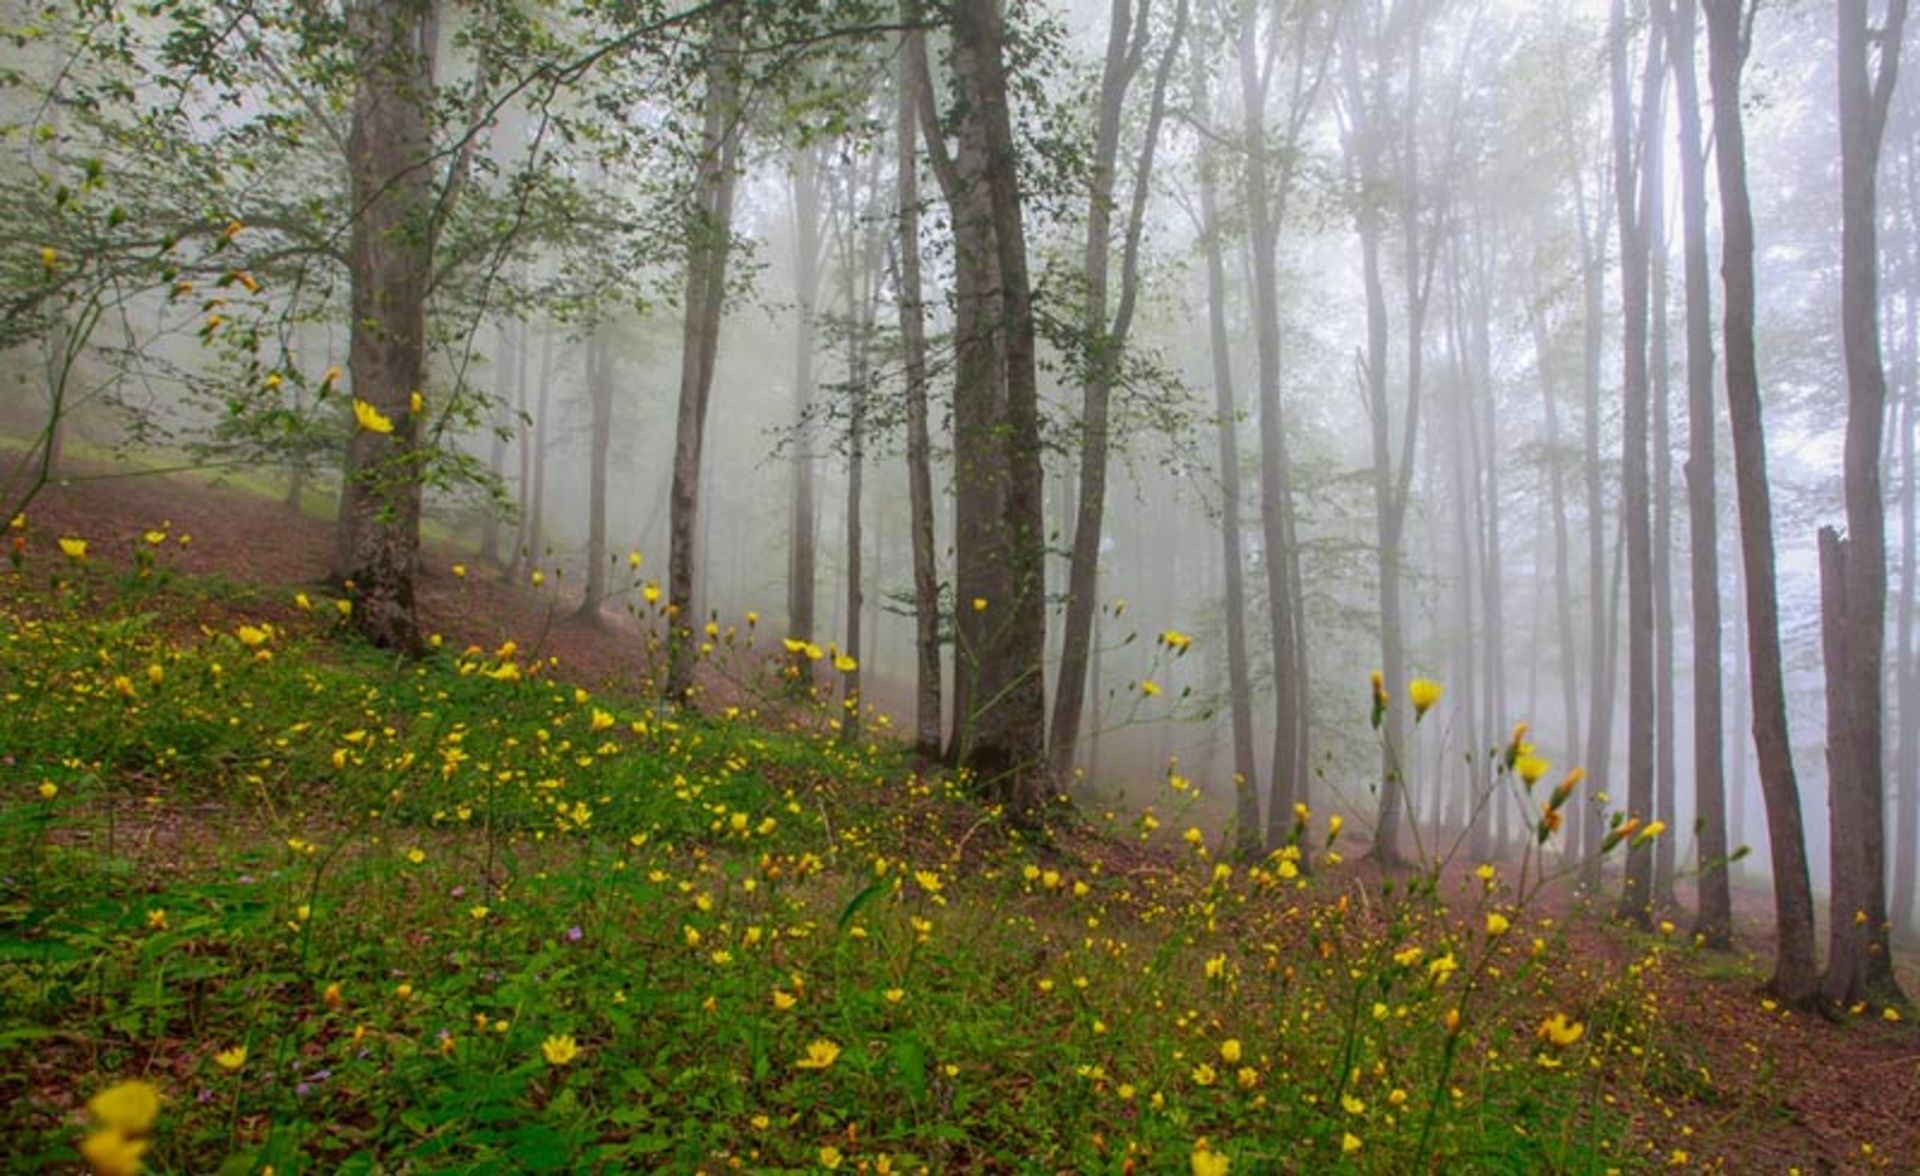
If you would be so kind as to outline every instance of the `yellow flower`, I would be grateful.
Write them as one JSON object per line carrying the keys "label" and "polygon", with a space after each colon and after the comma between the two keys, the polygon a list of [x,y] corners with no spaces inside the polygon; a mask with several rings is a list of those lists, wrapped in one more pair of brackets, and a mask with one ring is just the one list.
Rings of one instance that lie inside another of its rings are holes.
{"label": "yellow flower", "polygon": [[139,1172],[141,1156],[150,1145],[150,1141],[133,1137],[115,1128],[107,1128],[90,1133],[78,1147],[92,1171],[100,1176],[134,1176]]}
{"label": "yellow flower", "polygon": [[530,575],[531,584],[536,588],[541,586],[544,582],[545,576],[543,571],[536,569]]}
{"label": "yellow flower", "polygon": [[61,537],[58,541],[59,547],[68,558],[77,562],[84,562],[87,557],[88,544],[84,539],[68,537]]}
{"label": "yellow flower", "polygon": [[1408,690],[1409,699],[1414,709],[1416,721],[1440,700],[1444,689],[1442,685],[1434,680],[1423,678],[1416,678],[1409,683]]}
{"label": "yellow flower", "polygon": [[128,1134],[142,1134],[152,1127],[160,1108],[160,1094],[156,1087],[144,1081],[131,1080],[118,1083],[95,1094],[88,1102],[87,1107],[94,1119],[104,1127]]}
{"label": "yellow flower", "polygon": [[592,732],[599,732],[612,728],[616,722],[614,716],[609,712],[596,708],[592,712],[589,725]]}
{"label": "yellow flower", "polygon": [[1349,1132],[1343,1134],[1341,1147],[1343,1154],[1351,1155],[1362,1149],[1363,1144],[1361,1139]]}
{"label": "yellow flower", "polygon": [[797,1002],[796,996],[782,989],[775,988],[772,993],[772,1004],[776,1010],[785,1011],[792,1009]]}
{"label": "yellow flower", "polygon": [[424,863],[427,854],[421,849],[416,847],[407,851],[405,857],[410,864],[417,865]]}
{"label": "yellow flower", "polygon": [[1163,632],[1160,636],[1161,643],[1178,652],[1183,652],[1190,647],[1192,640],[1190,636],[1171,629]]}
{"label": "yellow flower", "polygon": [[54,799],[58,794],[59,790],[58,786],[50,781],[43,781],[38,787],[39,794],[43,799],[50,800]]}
{"label": "yellow flower", "polygon": [[1357,1116],[1365,1113],[1366,1103],[1356,1095],[1350,1094],[1344,1094],[1340,1099],[1342,1107],[1348,1114]]}
{"label": "yellow flower", "polygon": [[235,633],[243,645],[249,648],[256,648],[269,641],[270,633],[264,628],[248,625],[241,625]]}
{"label": "yellow flower", "polygon": [[839,654],[834,659],[833,664],[835,669],[842,674],[850,674],[858,670],[858,663],[856,659],[844,654]]}
{"label": "yellow flower", "polygon": [[419,415],[425,408],[425,401],[421,392],[417,390],[410,393],[409,404],[410,414]]}
{"label": "yellow flower", "polygon": [[827,1039],[816,1039],[808,1045],[806,1055],[795,1062],[796,1068],[808,1070],[824,1070],[834,1064],[841,1051],[841,1047],[836,1043]]}
{"label": "yellow flower", "polygon": [[352,408],[358,426],[365,431],[381,434],[391,434],[394,429],[393,422],[372,405],[356,397],[352,402]]}
{"label": "yellow flower", "polygon": [[163,908],[156,908],[148,911],[146,918],[147,925],[150,929],[159,930],[166,930],[168,926],[167,911]]}
{"label": "yellow flower", "polygon": [[1192,1070],[1191,1077],[1198,1086],[1207,1087],[1214,1085],[1218,1078],[1218,1074],[1210,1064],[1201,1063]]}
{"label": "yellow flower", "polygon": [[558,1067],[568,1065],[577,1057],[579,1051],[575,1038],[570,1035],[557,1035],[546,1038],[540,1049],[548,1065]]}
{"label": "yellow flower", "polygon": [[1635,839],[1635,844],[1642,844],[1659,836],[1667,827],[1665,821],[1655,820],[1645,826],[1639,833]]}
{"label": "yellow flower", "polygon": [[1212,1151],[1204,1139],[1196,1142],[1190,1158],[1190,1169],[1193,1176],[1225,1176],[1230,1170],[1230,1159],[1225,1155]]}
{"label": "yellow flower", "polygon": [[157,687],[164,683],[165,671],[161,665],[154,663],[148,666],[146,675],[151,685]]}
{"label": "yellow flower", "polygon": [[837,1147],[830,1145],[825,1145],[819,1148],[818,1156],[821,1165],[828,1170],[837,1170],[843,1162],[843,1156]]}
{"label": "yellow flower", "polygon": [[1514,771],[1527,787],[1531,788],[1550,768],[1550,762],[1540,757],[1529,755],[1521,755],[1515,760]]}
{"label": "yellow flower", "polygon": [[971,605],[974,612],[979,613],[984,612],[988,606],[986,598],[976,597],[971,600]]}
{"label": "yellow flower", "polygon": [[627,561],[628,565],[631,570],[637,570],[642,566],[643,560],[641,553],[637,551],[630,551],[627,555]]}
{"label": "yellow flower", "polygon": [[1504,915],[1498,912],[1490,912],[1486,918],[1486,932],[1491,939],[1505,934],[1510,928],[1510,922]]}
{"label": "yellow flower", "polygon": [[1574,1044],[1584,1035],[1585,1027],[1582,1023],[1569,1020],[1564,1013],[1556,1012],[1541,1022],[1536,1034],[1540,1039],[1557,1047],[1565,1047]]}
{"label": "yellow flower", "polygon": [[1150,697],[1159,695],[1162,691],[1160,686],[1150,679],[1143,679],[1140,683],[1139,687],[1143,695]]}
{"label": "yellow flower", "polygon": [[40,257],[44,269],[50,273],[58,266],[58,253],[53,247],[43,247],[40,251]]}
{"label": "yellow flower", "polygon": [[236,1071],[243,1067],[248,1057],[248,1048],[244,1045],[240,1045],[216,1053],[212,1056],[215,1063],[223,1069],[230,1072]]}
{"label": "yellow flower", "polygon": [[1222,1042],[1220,1048],[1220,1053],[1222,1060],[1231,1065],[1238,1064],[1241,1059],[1243,1052],[1242,1044],[1239,1040],[1230,1038]]}
{"label": "yellow flower", "polygon": [[451,566],[452,574],[457,578],[465,578],[468,570],[465,564],[457,563]]}

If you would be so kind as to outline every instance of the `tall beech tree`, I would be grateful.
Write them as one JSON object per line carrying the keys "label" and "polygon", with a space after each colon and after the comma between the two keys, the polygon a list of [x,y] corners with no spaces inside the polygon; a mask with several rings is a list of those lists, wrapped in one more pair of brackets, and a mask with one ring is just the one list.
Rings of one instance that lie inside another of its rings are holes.
{"label": "tall beech tree", "polygon": [[1820,987],[1828,999],[1845,1005],[1863,998],[1903,1000],[1894,976],[1887,910],[1883,707],[1886,594],[1885,511],[1880,472],[1887,399],[1879,326],[1877,172],[1888,111],[1896,80],[1908,0],[1888,0],[1880,27],[1870,26],[1867,0],[1837,0],[1838,99],[1842,201],[1842,328],[1848,395],[1844,476],[1847,532],[1844,539],[1830,527],[1820,533],[1824,638],[1827,660],[1829,799],[1832,860],[1828,964]]}
{"label": "tall beech tree", "polygon": [[1820,978],[1815,959],[1813,903],[1800,796],[1790,743],[1780,629],[1771,497],[1755,341],[1754,227],[1746,171],[1746,150],[1741,78],[1750,46],[1756,0],[1703,0],[1708,32],[1708,57],[1722,223],[1722,271],[1726,302],[1723,337],[1745,589],[1754,742],[1765,803],[1773,875],[1777,952],[1768,988],[1784,1002],[1804,1007],[1818,998]]}

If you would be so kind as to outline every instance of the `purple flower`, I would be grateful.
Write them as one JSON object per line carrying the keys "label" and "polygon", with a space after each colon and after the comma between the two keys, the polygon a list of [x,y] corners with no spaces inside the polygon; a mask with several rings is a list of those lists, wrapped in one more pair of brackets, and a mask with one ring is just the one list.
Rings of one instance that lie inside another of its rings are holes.
{"label": "purple flower", "polygon": [[568,941],[575,943],[580,942],[584,935],[583,929],[579,925],[574,925],[565,932],[565,936]]}

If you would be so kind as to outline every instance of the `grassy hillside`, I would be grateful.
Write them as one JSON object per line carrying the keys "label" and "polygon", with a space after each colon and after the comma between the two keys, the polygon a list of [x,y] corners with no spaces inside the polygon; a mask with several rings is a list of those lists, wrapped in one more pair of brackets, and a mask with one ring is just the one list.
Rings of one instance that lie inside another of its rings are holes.
{"label": "grassy hillside", "polygon": [[[1807,1025],[1761,1003],[1741,965],[1706,960],[1673,932],[1641,938],[1578,919],[1519,861],[1386,879],[1342,857],[1338,822],[1301,812],[1293,845],[1258,863],[1224,862],[1183,816],[1194,790],[1174,776],[1157,811],[1062,813],[1045,834],[1023,833],[886,745],[843,747],[819,716],[790,712],[744,651],[734,661],[737,698],[702,715],[574,686],[523,638],[402,663],[346,641],[338,602],[321,593],[178,572],[179,536],[159,532],[62,551],[59,533],[16,527],[0,593],[0,1128],[13,1167],[70,1166],[85,1152],[100,1170],[224,1171],[697,1169],[895,1171],[1568,1171],[1793,1163],[1912,1164],[1918,1095],[1908,1024]],[[1872,1098],[1816,1085],[1820,1052],[1889,1077]],[[747,646],[745,618],[716,637],[717,657]]]}

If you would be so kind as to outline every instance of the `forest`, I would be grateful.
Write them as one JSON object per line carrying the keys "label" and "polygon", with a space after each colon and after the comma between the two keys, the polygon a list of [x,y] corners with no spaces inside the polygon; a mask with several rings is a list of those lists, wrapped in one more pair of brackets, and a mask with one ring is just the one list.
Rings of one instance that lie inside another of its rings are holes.
{"label": "forest", "polygon": [[610,1170],[939,1172],[1916,1171],[1920,1153],[1920,377],[1920,84],[1905,0],[0,0],[0,1151],[9,1170],[205,1172]]}

